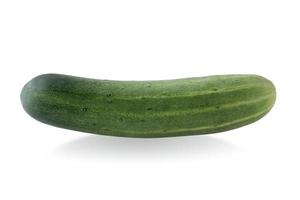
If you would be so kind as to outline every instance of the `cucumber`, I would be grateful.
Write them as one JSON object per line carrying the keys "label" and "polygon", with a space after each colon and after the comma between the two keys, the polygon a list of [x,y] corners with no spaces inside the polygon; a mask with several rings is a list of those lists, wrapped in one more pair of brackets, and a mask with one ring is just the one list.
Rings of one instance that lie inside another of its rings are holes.
{"label": "cucumber", "polygon": [[125,81],[99,80],[56,74],[45,74],[34,78],[25,85],[21,93],[21,100],[23,107],[28,114],[39,121],[62,128],[98,134],[129,137],[165,137],[204,134],[226,131],[246,125],[256,121],[268,113],[274,105],[276,97],[275,88],[271,81],[256,75],[223,75],[171,80],[149,81]]}

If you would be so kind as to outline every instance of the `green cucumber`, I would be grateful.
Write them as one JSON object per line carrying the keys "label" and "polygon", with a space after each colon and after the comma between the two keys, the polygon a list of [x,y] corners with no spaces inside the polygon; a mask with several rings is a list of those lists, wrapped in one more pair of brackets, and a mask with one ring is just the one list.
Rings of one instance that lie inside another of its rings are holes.
{"label": "green cucumber", "polygon": [[256,121],[268,113],[274,105],[276,97],[275,88],[271,81],[256,75],[225,75],[171,80],[149,81],[119,81],[90,79],[58,74],[45,74],[34,78],[25,85],[21,93],[21,101],[26,112],[34,118],[44,123],[68,129],[98,134],[129,137],[166,137],[205,134],[226,131],[246,125]]}

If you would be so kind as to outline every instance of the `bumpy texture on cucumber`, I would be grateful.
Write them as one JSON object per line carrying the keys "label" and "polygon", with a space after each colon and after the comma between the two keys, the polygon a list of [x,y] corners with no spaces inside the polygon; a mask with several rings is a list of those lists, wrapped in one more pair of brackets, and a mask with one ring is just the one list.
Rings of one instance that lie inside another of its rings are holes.
{"label": "bumpy texture on cucumber", "polygon": [[34,78],[24,86],[21,95],[22,104],[27,113],[39,121],[59,127],[80,131],[98,134],[129,137],[166,137],[205,134],[226,131],[246,125],[256,121],[268,113],[273,106],[276,98],[275,86],[268,79],[255,75],[226,75],[158,81],[123,81],[97,80],[57,74],[45,74]]}

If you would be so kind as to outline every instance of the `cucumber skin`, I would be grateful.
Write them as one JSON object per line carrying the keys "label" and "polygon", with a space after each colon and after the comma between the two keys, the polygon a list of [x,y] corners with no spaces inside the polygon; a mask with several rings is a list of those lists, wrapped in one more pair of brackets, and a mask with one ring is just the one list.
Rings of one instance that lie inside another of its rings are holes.
{"label": "cucumber skin", "polygon": [[158,81],[119,81],[90,79],[58,74],[45,74],[36,77],[27,83],[21,91],[21,101],[24,109],[31,116],[41,122],[63,128],[97,134],[128,137],[138,137],[142,138],[182,136],[214,133],[226,131],[252,123],[266,115],[274,105],[276,97],[276,91],[272,82],[260,76],[254,75],[226,75]]}

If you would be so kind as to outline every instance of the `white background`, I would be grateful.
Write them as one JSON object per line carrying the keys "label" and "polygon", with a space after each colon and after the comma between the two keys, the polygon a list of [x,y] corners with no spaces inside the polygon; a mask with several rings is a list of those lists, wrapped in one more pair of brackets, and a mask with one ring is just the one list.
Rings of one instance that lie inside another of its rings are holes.
{"label": "white background", "polygon": [[[211,0],[207,1],[175,0],[94,0],[53,0],[49,1],[35,0],[0,0],[0,11],[1,129],[0,134],[0,199],[10,200],[25,199],[35,200],[72,199],[127,199],[134,200],[173,199],[203,199],[210,200],[228,199],[232,200],[277,199],[300,200],[300,170],[299,155],[300,149],[299,110],[300,99],[299,90],[300,83],[298,69],[300,65],[300,0]],[[43,73],[60,73],[101,79],[142,80],[165,79],[204,76],[216,74],[251,73],[262,75],[273,81],[277,88],[278,97],[275,107],[265,118],[254,124],[232,131],[213,135],[158,139],[134,139],[99,136],[56,128],[35,121],[23,111],[19,97],[22,86],[33,77]]]}

